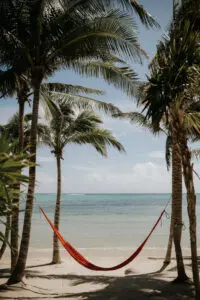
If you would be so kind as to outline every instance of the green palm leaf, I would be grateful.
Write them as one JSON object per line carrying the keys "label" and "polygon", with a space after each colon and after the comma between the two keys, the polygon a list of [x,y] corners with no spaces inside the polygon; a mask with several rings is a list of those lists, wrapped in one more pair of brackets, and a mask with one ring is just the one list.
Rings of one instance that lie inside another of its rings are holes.
{"label": "green palm leaf", "polygon": [[121,143],[118,142],[116,138],[112,135],[110,131],[103,129],[97,129],[86,132],[80,133],[75,134],[68,139],[68,143],[72,143],[81,145],[82,144],[89,144],[93,146],[97,151],[98,152],[104,156],[107,156],[106,145],[107,145],[111,146],[115,148],[120,152],[125,152],[125,150]]}
{"label": "green palm leaf", "polygon": [[130,2],[131,2],[133,8],[139,17],[141,21],[147,28],[151,27],[155,27],[160,28],[160,27],[157,21],[146,11],[144,7],[135,0],[131,0]]}
{"label": "green palm leaf", "polygon": [[126,94],[130,97],[136,96],[138,92],[138,84],[139,86],[138,78],[135,72],[130,68],[127,65],[117,66],[112,63],[105,61],[106,62],[94,61],[78,61],[80,60],[76,61],[70,62],[68,66],[74,70],[74,71],[82,76],[94,77],[99,78],[99,77],[104,79],[108,84],[112,84],[115,87],[120,89]]}
{"label": "green palm leaf", "polygon": [[60,83],[49,82],[47,83],[43,83],[41,89],[44,92],[57,92],[67,94],[73,94],[75,95],[80,94],[84,94],[89,95],[87,94],[104,95],[105,93],[105,92],[101,90],[83,86],[75,85]]}
{"label": "green palm leaf", "polygon": [[115,113],[120,113],[120,109],[114,105],[113,104],[91,98],[78,95],[68,94],[57,92],[51,92],[49,93],[41,93],[42,96],[45,100],[45,102],[48,106],[47,99],[51,99],[52,102],[56,104],[56,103],[60,104],[64,103],[71,106],[76,107],[80,109],[95,109],[104,112],[104,113],[113,115]]}

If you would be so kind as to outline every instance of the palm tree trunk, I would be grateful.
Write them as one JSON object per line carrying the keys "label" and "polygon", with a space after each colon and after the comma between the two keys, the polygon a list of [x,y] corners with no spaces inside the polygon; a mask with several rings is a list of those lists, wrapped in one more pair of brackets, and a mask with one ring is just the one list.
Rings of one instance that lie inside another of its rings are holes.
{"label": "palm tree trunk", "polygon": [[[55,212],[54,221],[54,226],[59,230],[60,217],[60,213],[61,191],[61,159],[60,155],[58,155],[56,156],[57,164],[57,195]],[[53,241],[53,253],[52,264],[60,264],[61,262],[60,253],[59,242],[57,237],[54,232]]]}
{"label": "palm tree trunk", "polygon": [[171,215],[170,226],[170,230],[169,234],[167,250],[165,258],[163,262],[163,266],[161,267],[160,272],[164,271],[166,268],[171,262],[172,248],[173,244],[173,240],[174,226],[174,218],[172,214]]}
{"label": "palm tree trunk", "polygon": [[[11,232],[11,270],[13,270],[17,262],[19,244],[18,246],[19,226],[19,196],[15,198],[13,202],[14,204],[12,212]],[[18,150],[20,154],[23,150],[24,142],[24,108],[25,104],[24,100],[19,99],[19,148]],[[20,185],[19,185],[15,188],[20,191]]]}
{"label": "palm tree trunk", "polygon": [[24,113],[25,103],[23,99],[19,99],[19,152],[22,152],[23,151],[24,143]]}
{"label": "palm tree trunk", "polygon": [[196,222],[196,197],[193,178],[193,165],[191,161],[191,154],[188,148],[187,141],[187,139],[183,137],[181,143],[181,148],[182,160],[184,179],[187,192],[187,205],[189,220],[190,239],[191,249],[192,268],[194,285],[195,285],[196,298],[194,298],[200,300],[200,291],[199,272],[198,265],[197,244]]}
{"label": "palm tree trunk", "polygon": [[10,214],[8,214],[6,218],[6,222],[5,235],[4,233],[5,240],[2,245],[0,251],[0,259],[2,258],[5,251],[6,250],[7,242],[9,239],[10,228],[11,218]]}
{"label": "palm tree trunk", "polygon": [[[17,283],[21,281],[24,275],[26,264],[29,246],[30,238],[31,225],[32,213],[34,198],[35,185],[36,173],[36,149],[37,131],[37,127],[39,107],[39,102],[40,92],[41,80],[36,78],[34,86],[34,96],[33,103],[32,120],[30,138],[31,147],[30,148],[30,155],[31,153],[30,163],[32,164],[29,169],[29,181],[27,198],[26,205],[23,229],[20,250],[18,258],[17,263],[8,281],[8,284],[12,284]],[[40,76],[37,77],[40,78]]]}
{"label": "palm tree trunk", "polygon": [[178,282],[183,282],[188,279],[187,274],[186,276],[185,270],[182,253],[181,245],[182,225],[183,227],[182,218],[182,165],[181,160],[180,149],[176,139],[176,136],[173,132],[172,141],[172,216],[174,220],[174,228],[173,233],[175,249],[177,265],[177,270],[178,276],[176,280]]}

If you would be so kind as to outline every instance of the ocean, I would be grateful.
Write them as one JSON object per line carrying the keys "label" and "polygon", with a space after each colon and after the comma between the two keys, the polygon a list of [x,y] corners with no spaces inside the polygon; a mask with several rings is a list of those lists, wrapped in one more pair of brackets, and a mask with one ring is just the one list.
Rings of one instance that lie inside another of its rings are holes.
{"label": "ocean", "polygon": [[[81,248],[102,248],[106,249],[115,248],[135,248],[141,243],[150,231],[166,204],[170,198],[170,194],[62,194],[61,220],[60,231],[69,242],[76,247]],[[56,198],[56,194],[36,194],[32,221],[31,244],[31,248],[41,248],[46,249],[52,247],[52,231],[39,210],[37,203],[41,206],[52,221],[53,219]],[[146,246],[148,248],[165,248],[168,240],[169,228],[170,220],[164,215],[162,221],[158,226]],[[183,233],[183,247],[189,248],[189,232],[186,199],[183,200],[183,219],[185,226]],[[198,195],[197,204],[197,216],[199,219],[200,207],[200,195]],[[170,203],[167,208],[167,210],[170,216]],[[198,237],[198,247],[200,247],[200,240]],[[23,218],[22,213],[20,218],[22,223]]]}

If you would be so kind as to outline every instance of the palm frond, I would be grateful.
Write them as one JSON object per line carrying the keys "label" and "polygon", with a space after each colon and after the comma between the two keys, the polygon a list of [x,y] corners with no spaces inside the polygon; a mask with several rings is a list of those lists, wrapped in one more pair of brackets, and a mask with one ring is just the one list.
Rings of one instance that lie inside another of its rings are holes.
{"label": "palm frond", "polygon": [[122,119],[126,119],[130,121],[131,123],[140,125],[141,126],[147,127],[147,128],[152,130],[152,125],[143,114],[139,112],[124,112],[126,113],[122,113],[114,115],[113,116],[113,117]]}
{"label": "palm frond", "polygon": [[200,112],[192,111],[188,111],[184,116],[184,125],[189,135],[193,136],[192,135],[196,134],[197,136],[200,135]]}
{"label": "palm frond", "polygon": [[47,120],[51,120],[54,115],[60,115],[60,111],[59,107],[52,99],[52,98],[49,93],[48,93],[41,91],[40,96],[40,104],[44,111],[45,117]]}
{"label": "palm frond", "polygon": [[200,149],[192,149],[191,152],[192,157],[198,159],[200,158]]}
{"label": "palm frond", "polygon": [[66,136],[66,139],[70,138],[74,133],[81,132],[87,132],[98,127],[99,125],[103,123],[100,117],[93,112],[95,111],[89,110],[85,110],[81,112],[74,118],[74,119],[70,121],[68,126],[67,127],[65,132],[64,132]]}
{"label": "palm frond", "polygon": [[48,59],[49,62],[59,55],[61,56],[68,52],[71,56],[71,61],[77,57],[81,57],[83,58],[87,57],[89,52],[94,53],[93,57],[101,58],[104,53],[112,53],[118,56],[124,57],[141,62],[141,58],[146,54],[141,48],[138,42],[138,39],[136,31],[134,27],[133,19],[128,16],[128,15],[116,10],[117,11],[103,12],[103,11],[96,16],[84,16],[84,20],[79,15],[73,18],[72,22],[78,25],[70,31],[66,31],[66,36],[63,36],[59,46],[57,45],[55,52],[51,53]]}
{"label": "palm frond", "polygon": [[[104,5],[105,9],[116,8],[116,6],[130,13],[135,12],[136,14],[140,19],[143,25],[144,24],[147,28],[152,27],[160,28],[158,27],[160,27],[156,20],[148,13],[142,5],[137,2],[139,1],[131,0],[124,0],[116,1],[108,0],[100,1],[77,0],[73,1],[68,1],[69,4],[68,4],[71,9],[76,7],[78,9],[83,9],[88,7],[88,2],[89,4],[89,9],[93,12],[94,12],[100,8],[101,8],[100,4],[101,2],[101,5]],[[60,3],[64,2],[66,1],[61,0]]]}
{"label": "palm frond", "polygon": [[[74,134],[68,141],[68,143],[80,144],[89,144],[93,146],[96,150],[104,156],[107,156],[106,147],[107,146],[111,146],[115,148],[120,152],[125,152],[125,150],[121,143],[117,141],[117,139],[112,135],[110,131],[103,129],[97,129],[86,132]],[[102,147],[103,145],[103,149],[102,151]]]}
{"label": "palm frond", "polygon": [[10,154],[12,149],[10,144],[9,142],[9,138],[4,134],[5,135],[1,135],[0,138],[0,153],[5,153]]}
{"label": "palm frond", "polygon": [[100,100],[97,100],[93,98],[77,95],[68,93],[68,94],[63,93],[59,92],[53,92],[47,93],[49,92],[45,93],[42,93],[44,99],[50,99],[55,103],[60,104],[64,103],[70,106],[75,108],[76,107],[79,109],[83,109],[92,110],[92,109],[104,112],[104,113],[112,115],[116,113],[121,113],[120,109],[116,106],[110,103],[105,102]]}
{"label": "palm frond", "polygon": [[2,98],[6,96],[13,96],[16,92],[16,77],[14,73],[13,69],[9,69],[5,71],[0,70],[0,98]]}
{"label": "palm frond", "polygon": [[156,20],[146,11],[144,7],[135,0],[131,0],[131,4],[133,8],[139,17],[142,23],[143,24],[148,28],[154,27],[159,28],[160,28],[160,26]]}
{"label": "palm frond", "polygon": [[101,77],[109,84],[121,90],[127,95],[130,97],[133,97],[137,95],[138,86],[139,84],[137,74],[129,67],[125,64],[123,65],[125,66],[117,66],[114,64],[107,61],[93,61],[95,60],[88,61],[84,61],[76,60],[78,61],[73,61],[68,64],[69,68],[73,69],[74,71],[82,76],[93,77],[97,78]]}
{"label": "palm frond", "polygon": [[82,94],[89,95],[87,94],[104,95],[105,93],[105,92],[101,90],[83,86],[75,85],[53,82],[49,82],[47,83],[43,83],[41,89],[44,92],[57,92],[61,93],[70,94],[76,95],[81,93]]}

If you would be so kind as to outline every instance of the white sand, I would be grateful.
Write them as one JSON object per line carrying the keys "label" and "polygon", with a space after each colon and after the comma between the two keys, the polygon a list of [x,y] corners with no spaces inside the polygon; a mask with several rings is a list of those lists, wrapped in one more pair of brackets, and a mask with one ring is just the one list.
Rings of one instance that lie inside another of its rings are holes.
{"label": "white sand", "polygon": [[[99,272],[87,270],[71,259],[65,251],[62,251],[62,255],[63,263],[59,265],[44,265],[49,263],[51,259],[51,249],[46,249],[30,250],[27,268],[26,277],[23,284],[19,284],[11,287],[7,290],[0,290],[0,299],[55,299],[88,300],[123,300],[136,299],[164,300],[169,299],[174,300],[185,299],[183,300],[192,299],[192,285],[188,284],[181,285],[179,284],[172,284],[172,280],[176,277],[175,259],[163,273],[155,273],[161,268],[165,251],[161,249],[148,249],[146,248],[131,264],[117,271],[109,272]],[[130,255],[132,251],[131,249],[82,249],[81,252],[93,262],[101,266],[111,266],[117,264],[122,261]],[[9,275],[9,258],[6,253],[0,266],[0,283],[5,283]],[[191,263],[189,257],[189,251],[185,249],[184,253],[188,276],[191,278]]]}

